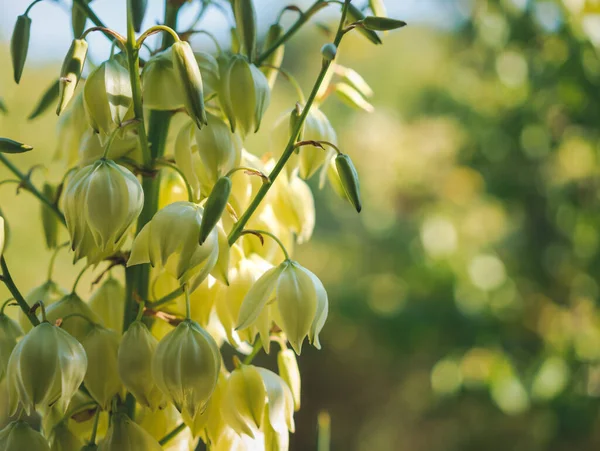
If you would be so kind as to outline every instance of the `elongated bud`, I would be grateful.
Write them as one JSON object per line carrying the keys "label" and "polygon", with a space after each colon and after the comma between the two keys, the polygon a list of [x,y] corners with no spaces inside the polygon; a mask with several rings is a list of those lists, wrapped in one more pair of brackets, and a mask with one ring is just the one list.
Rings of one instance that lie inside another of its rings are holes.
{"label": "elongated bud", "polygon": [[9,359],[12,352],[17,343],[18,338],[23,335],[23,331],[17,323],[3,313],[0,313],[0,381],[4,378],[8,364]]}
{"label": "elongated bud", "polygon": [[89,305],[92,311],[100,317],[105,327],[114,331],[120,334],[123,328],[123,312],[125,301],[125,291],[123,285],[116,279],[110,277],[92,294],[89,300]]}
{"label": "elongated bud", "polygon": [[40,100],[32,112],[28,117],[28,120],[32,120],[36,118],[45,112],[48,108],[51,105],[57,100],[59,93],[59,89],[60,84],[59,80],[57,80],[45,91]]}
{"label": "elongated bud", "polygon": [[328,61],[330,61],[334,60],[337,54],[337,47],[335,44],[331,43],[326,43],[321,49],[321,53],[324,59]]}
{"label": "elongated bud", "polygon": [[362,23],[365,28],[369,30],[382,31],[387,31],[396,29],[401,28],[407,25],[406,22],[390,18],[384,17],[367,16],[366,18],[362,20]]}
{"label": "elongated bud", "polygon": [[141,427],[134,422],[123,413],[117,413],[111,416],[111,425],[105,437],[98,447],[98,451],[160,451],[163,449],[153,437]]}
{"label": "elongated bud", "polygon": [[[74,38],[78,38],[82,35],[85,30],[87,19],[87,15],[83,9],[76,3],[78,2],[73,2],[71,10],[71,24]],[[84,4],[89,4],[92,0],[82,0]]]}
{"label": "elongated bud", "polygon": [[[44,234],[46,245],[48,249],[53,249],[57,246],[58,234],[58,220],[56,216],[49,206],[42,204],[41,207],[41,216]],[[45,197],[53,201],[56,195],[56,190],[52,185],[45,183],[42,190]]]}
{"label": "elongated bud", "polygon": [[74,39],[63,63],[59,79],[60,83],[59,90],[59,103],[56,111],[59,116],[70,101],[74,94],[84,66],[88,48],[87,42],[82,39]]}
{"label": "elongated bud", "polygon": [[[356,7],[351,2],[348,6],[348,18],[347,22],[352,23],[360,22],[365,19],[365,15]],[[361,26],[357,26],[357,31],[373,43],[377,45],[382,43],[380,37],[373,31]]]}
{"label": "elongated bud", "polygon": [[335,161],[336,167],[345,192],[347,197],[350,202],[359,213],[362,209],[360,197],[360,191],[358,174],[349,156],[345,154],[338,154]]}
{"label": "elongated bud", "polygon": [[369,6],[371,10],[375,16],[384,17],[388,16],[387,15],[386,6],[385,8],[384,0],[369,0]]}
{"label": "elongated bud", "polygon": [[143,21],[146,13],[147,5],[147,0],[131,0],[132,15],[135,32],[140,32]]}
{"label": "elongated bud", "polygon": [[38,432],[33,429],[25,421],[17,421],[9,424],[3,429],[0,432],[0,451],[50,451],[50,448],[45,438]]}
{"label": "elongated bud", "polygon": [[236,25],[241,41],[241,49],[243,54],[247,57],[249,61],[253,61],[255,55],[256,45],[256,15],[254,7],[253,0],[232,0],[233,9]]}
{"label": "elongated bud", "polygon": [[209,196],[205,205],[200,228],[199,244],[203,244],[206,239],[221,218],[221,216],[227,205],[232,188],[232,180],[228,177],[221,177],[216,183]]}
{"label": "elongated bud", "polygon": [[[262,67],[261,70],[267,78],[270,89],[273,89],[276,80],[279,72],[276,68],[280,67],[283,61],[285,50],[285,45],[279,45],[276,50],[273,51],[263,63],[267,67]],[[279,23],[271,25],[268,31],[264,43],[263,51],[268,49],[283,35],[284,31],[283,27]]]}
{"label": "elongated bud", "polygon": [[207,124],[207,119],[204,104],[202,77],[199,68],[192,50],[189,44],[183,41],[179,41],[172,44],[172,53],[174,68],[180,78],[183,88],[184,94],[184,103],[188,114],[194,121],[199,129],[203,126]]}
{"label": "elongated bud", "polygon": [[0,138],[0,153],[7,153],[11,154],[18,153],[23,153],[32,150],[33,148],[32,146],[15,141],[8,138]]}
{"label": "elongated bud", "polygon": [[371,113],[374,111],[374,107],[353,87],[345,83],[335,83],[335,92],[338,97],[345,103],[351,107],[364,110],[366,112]]}
{"label": "elongated bud", "polygon": [[17,16],[17,21],[14,28],[11,40],[11,55],[13,67],[14,80],[18,84],[21,78],[25,64],[29,45],[31,24],[32,22],[28,16],[24,15]]}
{"label": "elongated bud", "polygon": [[284,380],[291,390],[294,403],[294,410],[299,411],[301,404],[301,379],[296,356],[293,350],[289,349],[282,349],[278,354],[277,359],[278,369],[280,377]]}
{"label": "elongated bud", "polygon": [[122,338],[118,353],[118,372],[125,386],[135,397],[138,402],[152,410],[156,410],[165,399],[153,379],[151,364],[158,342],[148,329],[145,324],[140,321],[135,321],[129,327],[127,331]]}

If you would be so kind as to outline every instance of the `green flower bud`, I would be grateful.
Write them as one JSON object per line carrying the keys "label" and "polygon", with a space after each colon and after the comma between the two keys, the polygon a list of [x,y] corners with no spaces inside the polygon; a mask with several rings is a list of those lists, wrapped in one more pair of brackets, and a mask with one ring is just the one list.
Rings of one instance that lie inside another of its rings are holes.
{"label": "green flower bud", "polygon": [[95,263],[115,253],[121,246],[126,238],[126,234],[141,212],[144,200],[143,189],[137,178],[127,169],[110,160],[101,159],[95,163],[77,170],[68,184],[64,194],[64,213],[71,240],[75,261],[87,256],[88,263]]}
{"label": "green flower bud", "polygon": [[52,429],[49,439],[51,451],[80,451],[83,446],[82,440],[70,430],[66,422],[61,422]]}
{"label": "green flower bud", "polygon": [[[74,1],[71,9],[71,22],[73,34],[74,38],[78,38],[82,35],[85,30],[87,19],[87,15],[83,9]],[[89,4],[92,0],[83,0],[84,4]]]}
{"label": "green flower bud", "polygon": [[144,323],[140,321],[135,321],[129,327],[127,331],[122,338],[118,353],[118,369],[121,379],[127,390],[135,396],[138,403],[151,409],[155,410],[163,403],[164,399],[153,378],[151,364],[158,342],[150,332]]}
{"label": "green flower bud", "polygon": [[120,126],[126,120],[132,118],[132,92],[128,70],[122,63],[123,58],[119,55],[104,62],[90,74],[83,88],[83,95],[86,114],[91,127],[98,133],[109,135],[115,128]]}
{"label": "green flower bud", "polygon": [[185,320],[161,340],[157,348],[152,361],[152,373],[158,386],[177,408],[181,412],[191,418],[204,409],[217,384],[221,362],[221,358],[218,347],[213,338],[193,320]]}
{"label": "green flower bud", "polygon": [[0,451],[50,451],[50,447],[44,437],[38,432],[34,430],[25,421],[16,421],[9,424],[3,429],[0,432]]}
{"label": "green flower bud", "polygon": [[335,44],[331,43],[326,43],[321,49],[321,53],[324,59],[328,61],[330,61],[334,60],[337,54],[337,47]]}
{"label": "green flower bud", "polygon": [[172,45],[172,56],[174,69],[181,81],[184,95],[184,105],[188,114],[194,121],[198,129],[207,124],[207,119],[204,105],[203,88],[201,73],[193,52],[189,44],[183,41],[179,41]]}
{"label": "green flower bud", "polygon": [[[39,301],[43,302],[44,306],[48,309],[50,305],[58,301],[68,293],[61,288],[52,280],[48,280],[41,285],[32,289],[25,297],[26,301],[30,307]],[[28,332],[32,327],[31,322],[20,308],[18,311],[18,321],[23,331]],[[41,313],[38,311],[38,317],[41,321]]]}
{"label": "green flower bud", "polygon": [[57,115],[61,114],[68,104],[73,96],[76,88],[81,76],[87,53],[88,45],[86,41],[81,39],[74,39],[63,63],[60,74],[59,99],[59,103],[57,109]]}
{"label": "green flower bud", "polygon": [[146,13],[147,5],[147,0],[132,0],[131,4],[134,29],[136,32],[140,32],[141,30],[142,23],[144,19]]}
{"label": "green flower bud", "polygon": [[237,329],[242,329],[249,326],[255,322],[275,292],[277,310],[276,323],[285,333],[296,353],[300,354],[304,338],[308,336],[309,340],[316,348],[320,349],[319,334],[325,322],[328,311],[328,303],[327,294],[320,280],[311,272],[296,262],[287,260],[278,266],[269,270],[255,283],[246,296],[241,306],[238,321]]}
{"label": "green flower bud", "polygon": [[9,359],[7,370],[7,381],[9,389],[9,400],[11,414],[16,414],[20,405],[28,415],[38,407],[46,407],[56,404],[60,411],[64,411],[80,385],[83,381],[87,366],[87,357],[82,345],[74,338],[65,331],[47,322],[43,322],[31,330],[15,347]]}
{"label": "green flower bud", "polygon": [[48,320],[53,323],[61,319],[64,319],[60,327],[80,341],[88,334],[93,326],[93,324],[102,321],[78,295],[74,293],[70,293],[48,307],[47,306],[46,313]]}
{"label": "green flower bud", "polygon": [[99,405],[104,410],[109,410],[113,397],[121,392],[123,388],[121,381],[118,375],[118,362],[119,336],[115,332],[95,324],[81,341],[81,343],[88,357],[88,369],[84,379],[85,386],[91,396]]}
{"label": "green flower bud", "polygon": [[[41,216],[44,234],[46,245],[48,249],[53,249],[57,246],[58,234],[58,229],[59,223],[57,218],[53,211],[47,205],[43,204],[41,206]],[[56,196],[56,188],[46,182],[43,187],[42,192],[47,199],[54,200]]]}
{"label": "green flower bud", "polygon": [[[276,68],[279,68],[282,64],[285,52],[285,45],[279,45],[276,50],[273,51],[264,62],[265,67],[261,67],[261,70],[268,80],[269,87],[272,91],[279,72]],[[284,32],[283,28],[279,23],[271,25],[268,31],[264,42],[263,51],[265,51],[271,47],[276,41],[280,39]]]}
{"label": "green flower bud", "polygon": [[362,20],[363,25],[367,30],[383,31],[387,31],[396,29],[401,28],[407,25],[404,21],[394,19],[385,17],[379,17],[369,16]]}
{"label": "green flower bud", "polygon": [[91,130],[87,121],[83,101],[83,93],[79,92],[75,97],[63,114],[59,118],[57,124],[57,139],[58,145],[56,149],[54,159],[57,160],[63,159],[69,167],[75,165],[78,159],[80,146],[85,133]]}
{"label": "green flower bud", "polygon": [[295,353],[290,349],[283,349],[278,353],[277,360],[278,368],[280,377],[283,379],[291,390],[294,403],[294,410],[296,411],[300,410],[301,402],[301,378]]}
{"label": "green flower bud", "polygon": [[217,229],[213,229],[203,244],[199,245],[200,227],[204,212],[202,208],[190,202],[175,202],[158,211],[149,223],[147,223],[136,237],[127,266],[149,263],[154,267],[158,265],[165,268],[168,272],[179,280],[180,284],[189,283],[191,292],[205,279],[215,266],[219,254]]}
{"label": "green flower bud", "polygon": [[55,102],[58,97],[60,83],[58,79],[50,85],[42,96],[40,100],[32,112],[28,117],[28,120],[32,120],[36,118],[45,112],[49,106]]}
{"label": "green flower bud", "polygon": [[110,277],[92,294],[89,300],[89,305],[91,309],[101,320],[105,327],[120,334],[123,329],[123,315],[125,300],[125,290],[121,283],[116,279]]}
{"label": "green flower bud", "polygon": [[247,57],[249,61],[253,61],[256,49],[256,36],[257,32],[256,27],[256,14],[252,0],[232,0],[232,7],[236,24],[237,31],[241,39],[241,49],[243,54]]}
{"label": "green flower bud", "polygon": [[11,55],[13,67],[14,81],[18,84],[21,78],[25,63],[28,51],[30,36],[30,32],[32,20],[26,15],[21,15],[17,17],[17,21],[14,28],[11,40]]}
{"label": "green flower bud", "polygon": [[[365,15],[357,7],[350,3],[348,6],[347,23],[354,23],[363,21],[365,19]],[[378,35],[373,31],[360,26],[355,29],[370,41],[377,45],[382,43],[382,42]]]}
{"label": "green flower bud", "polygon": [[374,107],[353,87],[345,83],[336,83],[334,86],[336,95],[345,103],[349,106],[356,109],[360,109],[368,113],[372,113],[374,111]]}
{"label": "green flower bud", "polygon": [[268,82],[265,76],[254,64],[250,64],[245,58],[238,55],[230,57],[220,56],[219,61],[220,75],[219,98],[222,108],[230,123],[232,132],[238,129],[243,137],[250,133],[258,131],[263,116],[270,102],[270,91]]}
{"label": "green flower bud", "polygon": [[347,197],[359,214],[362,208],[360,194],[359,180],[357,172],[349,156],[345,154],[338,154],[335,161],[336,167],[343,187]]}
{"label": "green flower bud", "polygon": [[12,352],[17,343],[17,339],[23,335],[23,332],[19,325],[5,314],[0,312],[0,380],[4,378],[8,364],[9,359]]}
{"label": "green flower bud", "polygon": [[98,451],[160,451],[163,449],[156,440],[146,431],[122,413],[117,413],[112,415],[111,420],[111,424],[107,434],[98,447]]}
{"label": "green flower bud", "polygon": [[212,230],[213,230],[220,219],[227,205],[232,188],[232,183],[230,177],[221,177],[216,183],[208,198],[204,208],[204,213],[201,220],[199,241],[202,245]]}
{"label": "green flower bud", "polygon": [[15,141],[8,138],[0,138],[0,153],[7,153],[12,154],[28,152],[34,148],[32,146]]}
{"label": "green flower bud", "polygon": [[[281,433],[294,432],[293,414],[294,404],[290,389],[279,376],[268,370],[250,365],[242,365],[231,373],[227,381],[221,407],[221,411],[226,422],[231,427],[239,434],[245,434],[253,438],[258,431],[266,426],[263,421],[269,422],[269,427]],[[263,415],[268,407],[268,416]]]}
{"label": "green flower bud", "polygon": [[185,107],[185,95],[180,77],[174,68],[173,47],[169,47],[168,49],[153,56],[149,59],[145,65],[141,76],[143,91],[143,101],[146,108],[158,110],[175,110]]}

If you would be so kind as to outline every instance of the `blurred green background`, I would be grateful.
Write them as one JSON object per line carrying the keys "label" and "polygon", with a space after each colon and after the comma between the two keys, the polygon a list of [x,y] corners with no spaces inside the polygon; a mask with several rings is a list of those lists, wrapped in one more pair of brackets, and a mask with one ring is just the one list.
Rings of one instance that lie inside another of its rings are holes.
{"label": "blurred green background", "polygon": [[[326,409],[332,416],[332,450],[464,451],[477,450],[592,450],[600,447],[600,313],[598,309],[600,257],[600,51],[600,1],[474,0],[470,2],[425,0],[435,24],[416,23],[384,37],[384,46],[375,47],[357,35],[343,42],[339,62],[360,72],[374,89],[374,113],[356,112],[332,96],[322,107],[338,131],[341,148],[353,157],[361,177],[364,208],[359,216],[330,189],[318,190],[318,180],[311,181],[316,196],[317,222],[314,240],[298,248],[298,259],[325,281],[332,309],[322,336],[323,351],[306,348],[300,359],[304,394],[291,447],[296,450],[315,450],[317,413]],[[13,85],[6,43],[0,50],[0,92],[10,112],[0,116],[0,135],[32,143],[36,151],[12,159],[23,169],[42,163],[50,168],[33,173],[36,183],[59,175],[50,162],[56,146],[56,117],[51,111],[32,123],[25,118],[58,72],[60,54],[52,62],[27,65],[21,86]],[[23,292],[44,281],[49,255],[44,248],[36,201],[26,192],[15,197],[14,185],[1,185],[0,204],[12,226],[7,257]],[[314,24],[297,36],[287,48],[284,63],[308,92],[319,69],[318,51],[327,38]],[[261,131],[247,146],[258,155],[269,150],[270,125],[295,102],[294,91],[281,79]],[[57,280],[69,287],[77,272],[65,252],[59,260]],[[273,365],[272,359],[260,357],[258,364]],[[98,5],[122,2],[97,0]],[[390,0],[390,10],[401,0]]]}

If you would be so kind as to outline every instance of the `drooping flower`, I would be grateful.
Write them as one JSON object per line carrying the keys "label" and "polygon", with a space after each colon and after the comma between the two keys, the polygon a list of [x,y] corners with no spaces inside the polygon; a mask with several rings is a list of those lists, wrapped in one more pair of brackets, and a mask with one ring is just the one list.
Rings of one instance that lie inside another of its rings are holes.
{"label": "drooping flower", "polygon": [[3,429],[0,432],[0,451],[15,451],[19,450],[36,451],[50,451],[50,448],[45,438],[38,432],[32,429],[30,425],[23,421],[16,421],[9,424]]}
{"label": "drooping flower", "polygon": [[90,297],[88,305],[91,309],[101,320],[104,326],[111,330],[120,334],[123,328],[123,313],[125,302],[125,290],[121,283],[113,277],[109,277]]}
{"label": "drooping flower", "polygon": [[98,447],[98,451],[163,451],[157,440],[123,413],[117,413],[112,415],[111,420],[111,424],[106,435]]}

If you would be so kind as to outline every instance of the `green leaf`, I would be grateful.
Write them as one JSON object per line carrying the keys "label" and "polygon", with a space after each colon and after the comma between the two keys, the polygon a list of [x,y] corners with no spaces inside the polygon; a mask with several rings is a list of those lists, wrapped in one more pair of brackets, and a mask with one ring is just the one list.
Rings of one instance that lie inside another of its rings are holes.
{"label": "green leaf", "polygon": [[380,31],[387,31],[401,28],[407,25],[406,22],[390,18],[384,17],[367,16],[361,21],[364,27],[369,30]]}
{"label": "green leaf", "polygon": [[0,138],[0,152],[5,153],[23,153],[32,150],[33,148],[32,146],[15,141],[8,138]]}
{"label": "green leaf", "polygon": [[36,106],[30,115],[29,114],[28,120],[32,120],[39,116],[47,110],[49,106],[55,103],[58,98],[59,93],[60,81],[57,79],[44,93]]}

